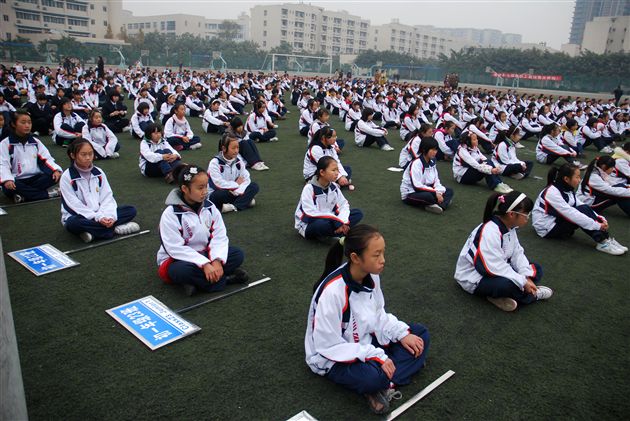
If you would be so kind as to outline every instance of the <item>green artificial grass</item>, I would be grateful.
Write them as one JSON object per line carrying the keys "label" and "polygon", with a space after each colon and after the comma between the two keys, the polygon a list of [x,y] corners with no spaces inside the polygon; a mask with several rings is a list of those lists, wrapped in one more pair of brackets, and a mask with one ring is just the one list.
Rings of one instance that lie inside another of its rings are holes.
{"label": "green artificial grass", "polygon": [[[8,257],[6,261],[29,414],[32,419],[85,420],[89,419],[284,420],[304,409],[320,420],[378,419],[370,413],[364,399],[310,372],[304,361],[304,332],[313,283],[321,274],[328,245],[302,239],[293,228],[293,215],[303,185],[302,174],[305,140],[297,134],[298,110],[290,105],[291,115],[279,124],[279,143],[258,145],[270,171],[250,173],[261,189],[254,209],[224,215],[231,243],[246,252],[245,268],[254,280],[270,275],[273,281],[187,313],[184,317],[202,328],[202,332],[152,352],[104,312],[109,308],[152,294],[173,310],[209,298],[210,294],[187,297],[180,288],[163,284],[156,275],[157,226],[170,186],[159,179],[143,178],[138,169],[139,144],[127,133],[120,135],[121,159],[96,163],[106,172],[118,203],[137,206],[137,220],[150,234],[72,255],[81,266],[37,278]],[[484,184],[462,187],[453,180],[450,164],[438,163],[442,182],[455,190],[454,204],[440,217],[401,203],[399,189],[401,174],[385,170],[396,165],[402,143],[396,131],[388,135],[395,152],[358,148],[335,116],[330,119],[347,145],[340,159],[353,168],[354,192],[344,192],[352,206],[364,210],[364,222],[379,226],[387,240],[386,269],[382,276],[387,309],[404,321],[425,323],[432,335],[427,367],[402,392],[404,402],[449,369],[457,374],[398,419],[622,419],[630,413],[630,359],[628,352],[628,254],[618,258],[597,252],[592,241],[579,231],[571,241],[549,241],[538,238],[530,225],[520,231],[520,239],[530,260],[544,265],[544,283],[556,291],[551,299],[508,314],[463,291],[453,279],[456,257],[470,232],[480,221],[489,191]],[[10,214],[0,217],[0,232],[6,252],[50,242],[62,251],[82,246],[81,241],[61,228],[59,201],[53,201],[6,209]],[[200,118],[188,118],[205,145],[200,150],[182,153],[185,161],[205,167],[216,153],[218,136],[202,134]],[[630,244],[629,219],[616,207],[605,212],[614,235],[622,244]],[[534,199],[545,183],[531,177],[522,181],[504,180]],[[68,167],[66,153],[47,137],[42,139],[60,164]],[[528,140],[518,155],[533,161],[535,143]],[[533,174],[544,178],[549,167],[536,164]]]}

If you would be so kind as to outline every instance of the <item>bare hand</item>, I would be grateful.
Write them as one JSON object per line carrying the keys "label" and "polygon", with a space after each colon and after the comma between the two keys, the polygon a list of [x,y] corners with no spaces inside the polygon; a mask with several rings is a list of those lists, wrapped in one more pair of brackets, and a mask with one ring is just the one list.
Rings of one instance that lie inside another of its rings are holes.
{"label": "bare hand", "polygon": [[387,359],[381,366],[382,369],[386,376],[391,380],[396,370],[396,369],[395,365],[391,359]]}
{"label": "bare hand", "polygon": [[526,292],[528,294],[535,295],[538,289],[534,283],[531,278],[529,278],[528,276],[527,281],[524,287],[524,292]]}
{"label": "bare hand", "polygon": [[4,183],[4,188],[8,189],[9,190],[15,190],[16,188],[15,182],[10,180]]}
{"label": "bare hand", "polygon": [[345,186],[349,185],[349,181],[348,180],[345,176],[341,176],[337,181],[340,186]]}
{"label": "bare hand", "polygon": [[61,177],[61,172],[57,171],[54,171],[52,175],[52,177],[55,182],[59,182],[59,181]]}
{"label": "bare hand", "polygon": [[238,177],[236,180],[236,183],[239,185],[243,184],[245,181],[246,180],[242,177]]}
{"label": "bare hand", "polygon": [[207,280],[212,283],[216,283],[223,275],[223,267],[220,261],[216,260],[210,263],[207,263],[203,266],[204,274]]}
{"label": "bare hand", "polygon": [[411,354],[417,359],[422,353],[424,349],[424,344],[423,340],[419,337],[413,334],[409,334],[400,340],[401,345]]}
{"label": "bare hand", "polygon": [[444,203],[442,202],[444,201],[443,194],[441,193],[436,193],[436,197],[438,204]]}
{"label": "bare hand", "polygon": [[603,231],[608,231],[609,226],[607,221],[602,221],[604,222],[600,222],[600,230]]}
{"label": "bare hand", "polygon": [[115,222],[114,219],[110,218],[101,218],[98,222],[102,225],[107,228],[111,228]]}
{"label": "bare hand", "polygon": [[500,173],[500,169],[498,168],[492,168],[491,173],[494,174],[498,174]]}
{"label": "bare hand", "polygon": [[186,136],[184,136],[183,138],[182,136],[182,141],[185,143],[189,143],[190,139]]}

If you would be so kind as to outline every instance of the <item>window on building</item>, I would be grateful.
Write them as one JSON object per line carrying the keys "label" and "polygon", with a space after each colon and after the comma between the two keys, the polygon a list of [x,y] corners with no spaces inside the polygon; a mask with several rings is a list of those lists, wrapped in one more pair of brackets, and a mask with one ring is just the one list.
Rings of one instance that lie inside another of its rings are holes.
{"label": "window on building", "polygon": [[265,9],[263,13],[265,17],[266,16],[267,16],[268,13],[266,9]]}
{"label": "window on building", "polygon": [[[263,31],[263,36],[265,36],[266,38],[267,34],[267,31],[265,31],[267,30]],[[286,31],[285,32],[286,34]]]}
{"label": "window on building", "polygon": [[66,8],[69,10],[83,11],[87,11],[87,6],[85,5],[68,2],[66,2]]}
{"label": "window on building", "polygon": [[6,34],[6,39],[7,41],[11,41],[12,39],[12,34],[8,32]]}
{"label": "window on building", "polygon": [[90,9],[93,10],[94,10],[94,4],[90,4]]}
{"label": "window on building", "polygon": [[176,30],[176,22],[174,21],[167,21],[166,24],[166,30],[168,31],[172,31]]}
{"label": "window on building", "polygon": [[284,16],[288,15],[288,9],[284,8],[282,9],[281,10],[281,14]]}
{"label": "window on building", "polygon": [[265,19],[263,22],[263,26],[267,27],[265,26],[267,26],[267,22]]}
{"label": "window on building", "polygon": [[127,29],[132,29],[133,25],[131,24],[127,24]]}
{"label": "window on building", "polygon": [[6,22],[10,21],[9,20],[9,16],[7,15],[3,15],[3,20]]}
{"label": "window on building", "polygon": [[102,8],[104,12],[107,12],[107,8],[108,7],[104,6]]}
{"label": "window on building", "polygon": [[91,19],[91,25],[95,25],[95,20],[93,19]]}
{"label": "window on building", "polygon": [[263,41],[263,47],[266,47],[267,43],[266,41]]}
{"label": "window on building", "polygon": [[166,27],[166,25],[165,27],[166,23],[165,21],[161,21],[160,24],[160,29],[161,31],[165,31]]}
{"label": "window on building", "polygon": [[25,20],[38,21],[41,19],[40,18],[39,14],[26,12],[16,11],[16,18],[18,19]]}

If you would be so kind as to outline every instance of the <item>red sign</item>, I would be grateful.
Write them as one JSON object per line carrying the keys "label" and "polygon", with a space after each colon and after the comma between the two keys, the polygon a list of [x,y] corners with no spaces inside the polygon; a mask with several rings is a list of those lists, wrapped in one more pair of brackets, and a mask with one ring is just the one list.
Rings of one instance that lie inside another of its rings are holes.
{"label": "red sign", "polygon": [[537,75],[526,73],[496,73],[496,72],[491,74],[494,77],[498,77],[514,79],[538,80],[549,81],[562,81],[562,75]]}

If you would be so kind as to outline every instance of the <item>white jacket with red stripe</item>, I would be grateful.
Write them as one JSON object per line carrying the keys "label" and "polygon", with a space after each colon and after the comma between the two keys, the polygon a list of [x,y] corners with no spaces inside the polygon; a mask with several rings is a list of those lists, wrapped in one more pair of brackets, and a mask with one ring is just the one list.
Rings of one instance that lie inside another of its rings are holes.
{"label": "white jacket with red stripe", "polygon": [[549,154],[553,154],[565,157],[576,156],[575,152],[566,149],[562,146],[563,144],[562,140],[558,137],[553,137],[550,135],[546,135],[541,138],[537,144],[536,149],[536,159],[541,163],[546,163],[547,158]]}
{"label": "white jacket with red stripe", "polygon": [[302,236],[305,236],[306,226],[312,221],[318,219],[327,219],[338,222],[340,224],[348,224],[350,211],[349,204],[342,192],[338,184],[332,183],[325,187],[321,186],[315,176],[311,181],[304,186],[300,199],[295,212],[295,227]]}
{"label": "white jacket with red stripe", "polygon": [[435,161],[431,160],[427,163],[422,155],[420,157],[412,161],[410,165],[404,171],[400,188],[402,200],[406,199],[409,194],[422,191],[436,193],[444,193],[446,190],[440,181]]}
{"label": "white jacket with red stripe", "polygon": [[383,349],[372,345],[373,334],[379,344],[385,346],[393,342],[397,342],[409,334],[409,326],[392,315],[385,312],[384,299],[380,285],[380,276],[372,273],[360,284],[353,281],[350,275],[348,265],[344,264],[329,275],[318,287],[311,301],[305,338],[305,346],[306,362],[313,372],[324,376],[336,362],[350,363],[356,361],[376,361],[383,364],[388,358]]}
{"label": "white jacket with red stripe", "polygon": [[0,185],[7,181],[14,181],[17,179],[29,178],[42,173],[40,166],[44,164],[51,172],[57,171],[61,172],[62,169],[55,161],[48,150],[39,139],[29,135],[24,145],[13,134],[0,141]]}
{"label": "white jacket with red stripe", "polygon": [[472,294],[483,277],[502,277],[510,280],[522,291],[527,281],[527,277],[535,276],[535,267],[530,264],[518,239],[516,229],[509,229],[498,217],[494,216],[487,222],[481,224],[475,228],[468,238],[458,257],[454,278],[464,290]]}
{"label": "white jacket with red stripe", "polygon": [[[584,203],[590,206],[593,205],[596,195],[604,195],[622,199],[626,199],[630,198],[630,188],[627,183],[624,182],[618,178],[607,174],[599,168],[595,166],[590,176],[586,187],[580,185],[577,190],[577,197]],[[623,183],[623,186],[618,185]]]}
{"label": "white jacket with red stripe", "polygon": [[[576,195],[574,191],[567,188],[560,189],[557,185],[551,184],[544,189],[539,195],[534,205],[532,213],[532,225],[539,236],[544,237],[555,227],[557,218],[562,218],[586,230],[600,230],[600,223],[581,213],[576,207],[584,204]],[[603,222],[604,217],[599,216]]]}

